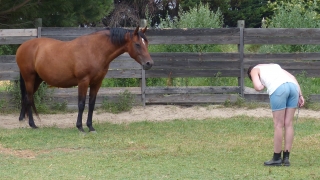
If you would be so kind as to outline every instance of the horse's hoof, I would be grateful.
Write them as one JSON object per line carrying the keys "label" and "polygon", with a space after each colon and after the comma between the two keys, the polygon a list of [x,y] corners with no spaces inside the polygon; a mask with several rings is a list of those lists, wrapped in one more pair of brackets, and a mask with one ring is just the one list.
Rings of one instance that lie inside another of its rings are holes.
{"label": "horse's hoof", "polygon": [[89,130],[89,132],[95,132],[95,130],[92,126],[88,126]]}
{"label": "horse's hoof", "polygon": [[37,129],[39,128],[35,125],[30,127],[33,129]]}
{"label": "horse's hoof", "polygon": [[81,127],[77,129],[79,130],[79,131],[83,133],[85,133],[84,129]]}

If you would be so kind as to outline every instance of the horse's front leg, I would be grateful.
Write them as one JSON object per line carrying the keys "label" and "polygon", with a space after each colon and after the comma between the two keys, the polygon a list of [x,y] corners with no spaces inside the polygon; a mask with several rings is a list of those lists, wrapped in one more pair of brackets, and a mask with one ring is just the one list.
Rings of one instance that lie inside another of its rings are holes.
{"label": "horse's front leg", "polygon": [[79,131],[84,132],[84,130],[82,124],[82,118],[83,112],[85,108],[86,95],[87,91],[88,85],[87,83],[82,83],[84,84],[79,84],[78,87],[78,114],[76,126],[77,127]]}
{"label": "horse's front leg", "polygon": [[93,113],[95,106],[96,99],[97,93],[100,87],[100,85],[96,86],[90,86],[89,101],[89,109],[88,114],[87,125],[89,129],[89,132],[95,132],[95,130],[92,125],[92,119]]}

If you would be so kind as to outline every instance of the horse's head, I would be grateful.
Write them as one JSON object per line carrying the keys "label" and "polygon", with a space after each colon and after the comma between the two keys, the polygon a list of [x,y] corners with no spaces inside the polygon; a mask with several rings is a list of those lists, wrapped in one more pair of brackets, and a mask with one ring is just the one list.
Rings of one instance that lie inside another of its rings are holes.
{"label": "horse's head", "polygon": [[145,33],[147,29],[147,27],[146,27],[140,31],[138,26],[132,34],[128,36],[127,37],[127,47],[128,54],[129,54],[131,58],[135,59],[138,63],[142,65],[144,70],[147,70],[151,68],[154,62],[153,61],[148,51],[148,41],[145,35]]}

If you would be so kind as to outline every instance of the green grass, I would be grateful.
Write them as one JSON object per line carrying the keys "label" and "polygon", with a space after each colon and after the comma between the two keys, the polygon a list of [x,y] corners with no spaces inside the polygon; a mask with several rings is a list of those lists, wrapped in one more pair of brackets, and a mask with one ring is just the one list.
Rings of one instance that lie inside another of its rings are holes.
{"label": "green grass", "polygon": [[190,120],[176,120],[165,122],[139,122],[128,124],[94,124],[98,133],[82,135],[76,128],[66,129],[53,128],[27,129],[1,129],[0,134],[0,173],[2,179],[144,179],[320,179],[320,148],[319,144],[320,134],[320,121],[315,119],[305,119],[301,118],[295,126],[296,132],[294,145],[291,155],[291,167],[263,167],[263,162],[271,158],[273,147],[273,129],[272,118],[255,118],[243,116],[226,119]]}

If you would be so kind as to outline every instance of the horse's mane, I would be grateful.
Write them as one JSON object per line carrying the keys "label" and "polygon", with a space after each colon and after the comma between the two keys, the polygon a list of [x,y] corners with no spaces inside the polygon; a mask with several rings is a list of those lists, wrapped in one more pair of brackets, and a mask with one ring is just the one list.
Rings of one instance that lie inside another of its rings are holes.
{"label": "horse's mane", "polygon": [[[125,43],[125,35],[126,33],[130,33],[131,38],[133,35],[134,30],[132,30],[121,28],[106,28],[105,30],[111,31],[110,32],[110,38],[112,43],[117,45],[121,45]],[[141,37],[146,41],[148,41],[145,35],[139,31],[138,34]]]}

